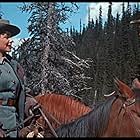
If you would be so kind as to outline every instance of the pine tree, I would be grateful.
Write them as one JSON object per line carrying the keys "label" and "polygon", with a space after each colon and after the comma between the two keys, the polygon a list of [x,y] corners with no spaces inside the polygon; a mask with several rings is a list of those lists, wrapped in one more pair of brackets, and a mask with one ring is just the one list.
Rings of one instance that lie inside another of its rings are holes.
{"label": "pine tree", "polygon": [[[36,91],[39,89],[41,90],[49,91],[61,94],[80,96],[82,91],[88,90],[86,81],[86,77],[84,73],[85,69],[89,68],[88,61],[79,58],[72,52],[68,50],[76,46],[72,38],[60,28],[60,23],[64,22],[68,18],[66,13],[72,11],[71,7],[67,6],[63,3],[51,2],[34,2],[21,8],[24,11],[28,11],[31,13],[31,17],[29,19],[29,30],[31,37],[29,41],[22,44],[22,46],[26,45],[26,56],[28,60],[28,66],[24,61],[25,57],[22,57],[22,60],[20,60],[24,65],[27,75],[27,80],[30,87]],[[72,5],[76,5],[73,2]]]}

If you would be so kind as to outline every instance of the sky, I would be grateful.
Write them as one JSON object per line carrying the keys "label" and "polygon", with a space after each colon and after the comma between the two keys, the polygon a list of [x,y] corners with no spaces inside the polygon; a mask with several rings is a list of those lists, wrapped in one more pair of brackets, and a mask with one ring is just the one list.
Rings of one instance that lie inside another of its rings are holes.
{"label": "sky", "polygon": [[[102,11],[103,20],[105,21],[107,17],[107,12],[109,4],[108,2],[78,2],[79,10],[75,13],[72,14],[69,19],[66,23],[66,24],[61,27],[64,29],[69,28],[72,26],[78,30],[79,31],[80,29],[80,18],[82,22],[81,23],[87,25],[88,19],[88,8],[90,8],[90,18],[94,20],[95,21],[99,14],[99,8],[101,4],[103,13]],[[28,29],[27,31],[28,23],[29,13],[21,12],[22,11],[18,9],[18,6],[22,6],[23,4],[23,2],[0,2],[0,10],[1,10],[3,14],[2,13],[2,18],[7,19],[9,20],[11,24],[17,25],[21,30],[20,34],[19,34],[16,36],[12,38],[16,40],[23,38],[28,38],[29,36]],[[122,2],[112,2],[112,10],[113,16],[116,16],[117,11],[118,12],[120,13],[122,9]],[[130,4],[134,5],[135,4],[134,2],[130,2]],[[126,1],[125,6],[127,6],[127,2]]]}

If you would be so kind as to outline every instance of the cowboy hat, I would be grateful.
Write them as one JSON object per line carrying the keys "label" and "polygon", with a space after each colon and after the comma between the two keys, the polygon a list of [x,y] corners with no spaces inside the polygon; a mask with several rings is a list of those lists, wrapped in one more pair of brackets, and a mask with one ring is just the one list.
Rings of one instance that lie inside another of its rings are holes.
{"label": "cowboy hat", "polygon": [[7,31],[11,33],[11,37],[17,35],[20,31],[20,29],[14,25],[11,25],[9,21],[10,20],[0,19],[0,33],[3,32]]}
{"label": "cowboy hat", "polygon": [[140,19],[136,20],[134,20],[130,21],[130,24],[140,24]]}

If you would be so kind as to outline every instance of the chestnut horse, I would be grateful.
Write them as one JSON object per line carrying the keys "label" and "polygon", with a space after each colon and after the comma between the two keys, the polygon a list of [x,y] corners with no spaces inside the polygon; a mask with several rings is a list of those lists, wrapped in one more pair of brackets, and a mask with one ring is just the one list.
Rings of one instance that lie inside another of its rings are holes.
{"label": "chestnut horse", "polygon": [[[84,102],[81,102],[77,99],[73,97],[64,95],[49,93],[48,95],[47,93],[43,95],[39,95],[35,97],[35,98],[40,105],[42,110],[45,114],[47,116],[51,119],[48,114],[49,114],[55,118],[58,119],[56,120],[62,124],[64,124],[76,119],[77,118],[91,111],[91,108],[83,103]],[[61,126],[56,122],[54,121],[52,125],[53,125],[54,128],[58,128],[56,127]]]}
{"label": "chestnut horse", "polygon": [[58,137],[140,137],[140,97],[139,92],[137,93],[135,92],[128,86],[123,82],[117,79],[114,79],[117,86],[119,90],[116,91],[116,92],[101,103],[95,106],[95,108],[88,113],[69,123],[62,125],[58,128],[56,130]]}
{"label": "chestnut horse", "polygon": [[[91,111],[91,108],[87,105],[75,98],[71,96],[62,95],[53,93],[46,93],[42,95],[39,95],[35,96],[35,98],[38,103],[39,104],[41,109],[50,123],[53,128],[54,129],[58,128],[61,124],[65,124],[70,122],[83,115]],[[41,130],[47,129],[49,134],[51,132],[50,129],[43,116],[40,116],[34,123],[41,128],[43,129]],[[23,131],[28,131],[29,134],[30,130],[25,129],[25,130],[23,129],[21,133],[21,137],[25,137],[25,136],[24,132],[27,136],[27,132],[25,132]]]}

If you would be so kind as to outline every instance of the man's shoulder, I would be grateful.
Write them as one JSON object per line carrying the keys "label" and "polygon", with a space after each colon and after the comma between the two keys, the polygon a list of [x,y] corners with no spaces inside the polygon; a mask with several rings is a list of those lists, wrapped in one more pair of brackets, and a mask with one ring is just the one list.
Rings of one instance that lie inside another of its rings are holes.
{"label": "man's shoulder", "polygon": [[7,58],[9,62],[19,65],[18,61],[12,58],[13,57],[8,54],[6,54],[6,58]]}
{"label": "man's shoulder", "polygon": [[10,61],[11,64],[17,72],[20,78],[23,79],[24,79],[25,73],[24,69],[18,61],[14,59],[8,54],[6,54],[6,58]]}

